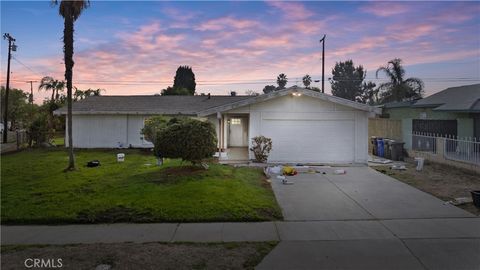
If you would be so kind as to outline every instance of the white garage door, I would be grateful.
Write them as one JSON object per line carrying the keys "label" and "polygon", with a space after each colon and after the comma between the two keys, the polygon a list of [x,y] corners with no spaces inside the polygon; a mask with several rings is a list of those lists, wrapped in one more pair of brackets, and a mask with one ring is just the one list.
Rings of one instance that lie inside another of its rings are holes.
{"label": "white garage door", "polygon": [[273,149],[269,157],[269,162],[298,162],[331,163],[349,163],[354,161],[354,140],[355,136],[354,129],[355,125],[353,120],[262,120],[262,125],[261,129],[264,136],[272,138]]}

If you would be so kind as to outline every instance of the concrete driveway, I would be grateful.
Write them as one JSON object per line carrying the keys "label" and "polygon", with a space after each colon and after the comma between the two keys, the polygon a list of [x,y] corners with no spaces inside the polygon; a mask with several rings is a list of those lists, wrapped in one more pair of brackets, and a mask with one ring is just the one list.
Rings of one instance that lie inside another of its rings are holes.
{"label": "concrete driveway", "polygon": [[422,269],[480,270],[480,219],[469,213],[453,206],[445,205],[443,201],[367,167],[346,167],[346,175],[332,175],[333,169],[325,169],[326,174],[301,174],[289,178],[293,185],[283,185],[278,179],[272,179],[272,186],[285,218],[288,222],[278,223],[277,227],[281,241],[274,250],[263,259],[256,269]]}
{"label": "concrete driveway", "polygon": [[292,177],[288,177],[289,181],[293,182],[293,185],[283,185],[277,178],[272,178],[272,185],[276,198],[282,209],[285,220],[300,221],[355,220],[402,219],[421,218],[472,217],[473,215],[459,208],[449,205],[433,196],[378,172],[368,167],[349,167],[340,169],[345,169],[347,173],[343,175],[333,175],[333,168],[327,168],[323,170],[326,174],[312,174],[302,173]]}

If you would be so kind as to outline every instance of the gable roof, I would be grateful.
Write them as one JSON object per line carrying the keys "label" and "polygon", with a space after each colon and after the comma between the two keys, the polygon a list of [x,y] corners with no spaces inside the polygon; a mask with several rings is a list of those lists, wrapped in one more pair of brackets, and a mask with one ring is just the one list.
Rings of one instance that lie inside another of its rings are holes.
{"label": "gable roof", "polygon": [[432,110],[439,111],[446,111],[469,112],[480,112],[480,84],[475,84],[469,85],[448,88],[442,91],[425,98],[417,101],[412,107],[428,107],[435,108]]}
{"label": "gable roof", "polygon": [[299,93],[303,95],[338,104],[349,107],[359,110],[381,114],[381,108],[374,107],[364,104],[352,101],[334,96],[295,86],[282,90],[270,92],[270,93],[252,97],[232,103],[220,105],[216,107],[209,108],[205,110],[198,112],[198,116],[205,116],[213,114],[219,112],[227,111],[232,109],[270,100],[279,97],[288,95],[294,93]]}
{"label": "gable roof", "polygon": [[[250,96],[210,96],[210,98],[207,96],[170,96],[138,95],[136,96],[91,96],[79,101],[73,103],[72,110],[73,114],[150,114],[179,115],[177,114],[197,116],[197,112],[210,108],[239,101],[250,98]],[[67,113],[67,108],[65,106],[55,111],[57,115]]]}
{"label": "gable roof", "polygon": [[[160,114],[167,115],[176,115],[205,116],[239,107],[269,100],[274,98],[284,96],[296,92],[308,96],[364,111],[372,112],[380,114],[382,109],[322,93],[299,87],[291,87],[286,89],[257,96],[209,96],[173,96],[155,96],[151,95],[133,96],[92,96],[73,103],[72,114],[131,114],[154,115]],[[66,114],[67,110],[66,105],[53,113],[57,115]]]}

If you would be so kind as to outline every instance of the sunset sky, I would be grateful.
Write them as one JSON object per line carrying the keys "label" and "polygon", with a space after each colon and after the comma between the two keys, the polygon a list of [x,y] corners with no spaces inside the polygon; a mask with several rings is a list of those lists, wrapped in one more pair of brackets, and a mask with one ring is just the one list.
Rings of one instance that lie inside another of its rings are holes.
{"label": "sunset sky", "polygon": [[[427,95],[449,87],[480,82],[480,2],[221,2],[174,2],[92,1],[75,25],[74,85],[81,89],[92,88],[104,88],[107,95],[153,94],[172,84],[176,68],[180,65],[191,65],[196,76],[198,93],[227,94],[234,89],[241,94],[248,90],[261,91],[266,84],[274,84],[278,73],[286,73],[289,79],[288,85],[301,84],[301,77],[308,73],[315,79],[321,79],[321,48],[319,40],[326,33],[326,79],[331,76],[331,70],[336,62],[351,59],[367,69],[367,79],[377,83],[385,82],[385,77],[375,78],[375,69],[396,57],[403,59],[409,77],[418,77],[424,80]],[[63,80],[62,45],[63,20],[58,14],[58,7],[53,7],[49,1],[1,1],[1,31],[9,33],[16,38],[18,47],[12,60],[11,86],[29,91],[27,80],[38,80],[47,75]],[[1,40],[1,84],[5,85],[7,41]],[[36,92],[38,84],[34,84],[35,102],[41,102],[48,94]],[[330,93],[330,83],[326,80],[326,93]]]}

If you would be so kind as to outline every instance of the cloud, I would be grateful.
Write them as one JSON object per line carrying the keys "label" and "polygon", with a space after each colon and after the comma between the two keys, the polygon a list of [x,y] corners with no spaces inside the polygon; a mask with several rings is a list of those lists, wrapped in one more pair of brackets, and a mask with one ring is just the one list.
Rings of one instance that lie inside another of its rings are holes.
{"label": "cloud", "polygon": [[282,11],[284,17],[291,20],[304,20],[309,18],[315,15],[316,14],[312,11],[308,10],[302,3],[295,2],[277,1],[267,1],[266,3],[270,6]]}
{"label": "cloud", "polygon": [[229,28],[236,29],[241,29],[239,30],[245,29],[252,28],[258,25],[257,21],[245,19],[238,19],[228,16],[227,17],[223,17],[206,21],[206,22],[201,23],[194,29],[200,31],[217,31]]}
{"label": "cloud", "polygon": [[408,5],[399,3],[391,2],[373,2],[365,5],[360,8],[360,10],[366,13],[372,14],[376,16],[383,17],[390,17],[396,15],[402,14],[408,12],[410,9]]}

